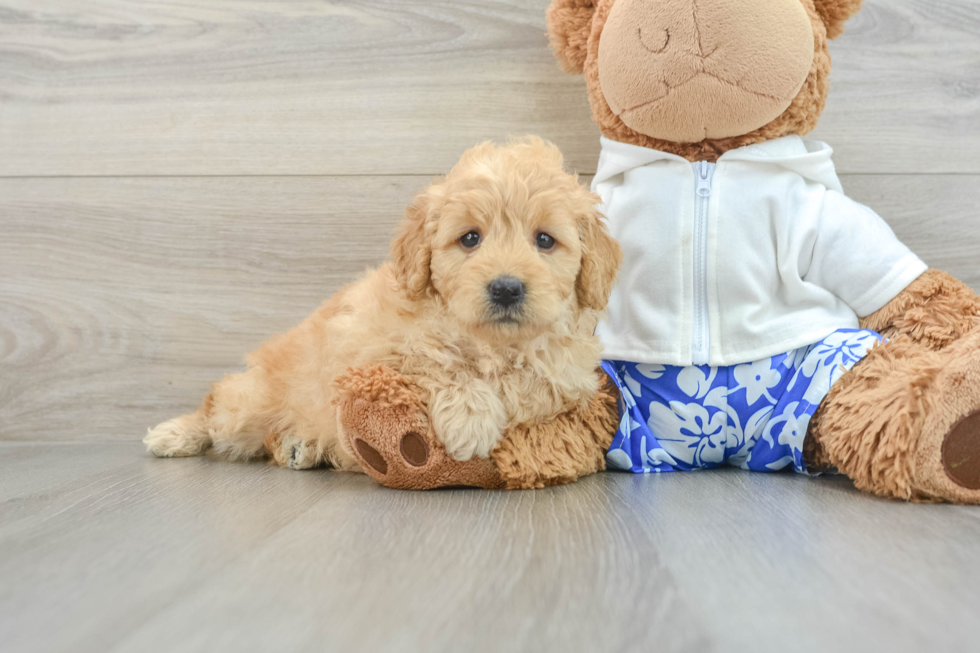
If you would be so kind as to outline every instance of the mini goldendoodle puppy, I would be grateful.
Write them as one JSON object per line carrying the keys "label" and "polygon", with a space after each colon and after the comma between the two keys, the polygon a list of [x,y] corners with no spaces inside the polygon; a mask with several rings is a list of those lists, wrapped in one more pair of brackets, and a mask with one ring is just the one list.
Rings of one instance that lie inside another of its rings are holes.
{"label": "mini goldendoodle puppy", "polygon": [[150,428],[144,442],[151,453],[162,457],[200,455],[210,447],[218,454],[238,459],[267,455],[283,466],[299,470],[326,463],[343,470],[359,470],[356,460],[341,445],[333,380],[349,368],[383,364],[414,380],[427,404],[434,432],[457,460],[488,456],[508,427],[550,420],[575,405],[584,407],[596,390],[600,345],[593,331],[613,285],[621,256],[620,246],[610,237],[596,207],[598,200],[564,170],[558,148],[539,139],[529,138],[502,146],[485,143],[465,153],[453,170],[416,198],[391,245],[392,260],[337,293],[300,325],[264,344],[247,358],[248,370],[218,381],[197,411]]}

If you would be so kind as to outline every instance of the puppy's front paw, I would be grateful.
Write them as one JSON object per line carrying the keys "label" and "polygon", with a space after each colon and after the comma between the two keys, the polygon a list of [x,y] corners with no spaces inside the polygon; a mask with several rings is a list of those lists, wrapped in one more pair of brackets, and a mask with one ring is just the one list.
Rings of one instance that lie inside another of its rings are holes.
{"label": "puppy's front paw", "polygon": [[477,387],[470,389],[469,396],[460,396],[455,393],[435,394],[430,403],[430,415],[434,429],[450,456],[459,461],[467,461],[475,457],[486,459],[502,438],[506,423],[506,413],[500,401],[489,392],[480,392]]}
{"label": "puppy's front paw", "polygon": [[440,436],[449,455],[459,461],[467,461],[475,457],[482,458],[487,458],[492,450],[496,447],[504,433],[494,424],[469,424],[466,428],[452,429],[441,432],[445,434]]}

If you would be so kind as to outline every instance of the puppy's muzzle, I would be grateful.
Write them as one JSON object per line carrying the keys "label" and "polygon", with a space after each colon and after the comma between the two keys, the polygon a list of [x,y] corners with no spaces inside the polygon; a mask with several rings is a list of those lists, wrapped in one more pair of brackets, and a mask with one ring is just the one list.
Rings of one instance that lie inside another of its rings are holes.
{"label": "puppy's muzzle", "polygon": [[513,308],[521,304],[524,300],[527,293],[525,284],[520,280],[512,276],[502,276],[495,279],[488,284],[487,290],[491,303],[496,307],[507,309]]}

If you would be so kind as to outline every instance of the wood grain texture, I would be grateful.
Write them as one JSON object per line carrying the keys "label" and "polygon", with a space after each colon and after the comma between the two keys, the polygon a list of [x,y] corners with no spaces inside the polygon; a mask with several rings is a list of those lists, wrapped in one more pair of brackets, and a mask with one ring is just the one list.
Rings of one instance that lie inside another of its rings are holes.
{"label": "wood grain texture", "polygon": [[242,364],[243,356],[268,337],[297,323],[340,287],[386,256],[391,232],[424,178],[300,178],[254,179],[228,178],[0,180],[0,292],[0,439],[135,437],[168,413],[179,412],[206,392],[209,384]]}
{"label": "wood grain texture", "polygon": [[[549,0],[383,0],[344,2],[226,0],[201,4],[170,0],[142,4],[128,0],[0,0],[0,176],[107,175],[434,174],[454,163],[460,151],[480,141],[533,132],[558,142],[577,171],[595,172],[599,133],[591,121],[583,80],[561,73],[546,44],[544,12]],[[980,6],[973,0],[867,0],[864,10],[832,48],[836,65],[830,102],[817,134],[837,147],[840,171],[865,173],[980,172]]]}
{"label": "wood grain texture", "polygon": [[[0,440],[134,440],[149,426],[194,408],[212,381],[241,367],[244,355],[264,339],[299,322],[333,292],[387,255],[389,236],[412,197],[429,181],[420,177],[317,178],[0,179],[0,427]],[[980,241],[980,184],[972,176],[845,176],[847,192],[887,216],[898,234],[929,262],[980,288],[976,255]]]}
{"label": "wood grain texture", "polygon": [[[581,79],[561,74],[546,45],[543,0],[214,0],[0,0],[0,649],[19,653],[255,650],[476,651],[973,651],[980,582],[977,560],[980,520],[975,508],[891,504],[857,493],[846,480],[725,472],[654,476],[600,475],[564,488],[521,493],[462,491],[407,493],[381,489],[366,477],[197,459],[156,461],[136,442],[147,426],[193,408],[209,386],[266,337],[294,325],[334,291],[386,255],[391,230],[413,195],[477,141],[533,132],[558,142],[574,170],[594,172],[599,146]],[[817,137],[832,143],[848,194],[876,209],[925,260],[980,288],[980,4],[974,0],[866,0],[864,10],[834,45],[833,91]]]}
{"label": "wood grain texture", "polygon": [[694,651],[973,651],[975,607],[980,599],[980,572],[975,563],[980,524],[975,509],[882,502],[855,491],[846,480],[726,471],[639,476],[608,473],[563,488],[511,493],[459,490],[418,493],[385,490],[366,477],[322,471],[297,472],[256,464],[233,464],[202,459],[158,460],[147,457],[137,445],[32,445],[0,443],[0,638],[6,650],[62,652],[265,650],[438,651]]}

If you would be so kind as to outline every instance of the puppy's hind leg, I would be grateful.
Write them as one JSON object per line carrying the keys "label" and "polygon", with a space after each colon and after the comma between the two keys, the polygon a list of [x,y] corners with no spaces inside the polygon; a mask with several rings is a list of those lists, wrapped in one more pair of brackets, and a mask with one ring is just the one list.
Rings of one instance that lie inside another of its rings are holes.
{"label": "puppy's hind leg", "polygon": [[212,395],[208,395],[204,400],[201,406],[194,412],[162,423],[148,430],[147,434],[143,440],[149,452],[158,457],[184,457],[201,455],[212,444],[208,432],[208,418],[213,402]]}
{"label": "puppy's hind leg", "polygon": [[262,417],[267,399],[266,383],[261,368],[253,368],[244,373],[229,375],[213,386],[212,391],[195,412],[163,423],[150,430],[143,441],[149,452],[160,457],[181,457],[202,455],[210,446],[218,454],[230,459],[247,459],[264,454],[263,442],[269,431],[266,421]]}
{"label": "puppy's hind leg", "polygon": [[208,417],[208,433],[215,453],[231,460],[245,460],[265,455],[264,441],[270,431],[269,408],[271,401],[267,376],[261,367],[253,367],[244,373],[228,375],[212,389],[213,404]]}

